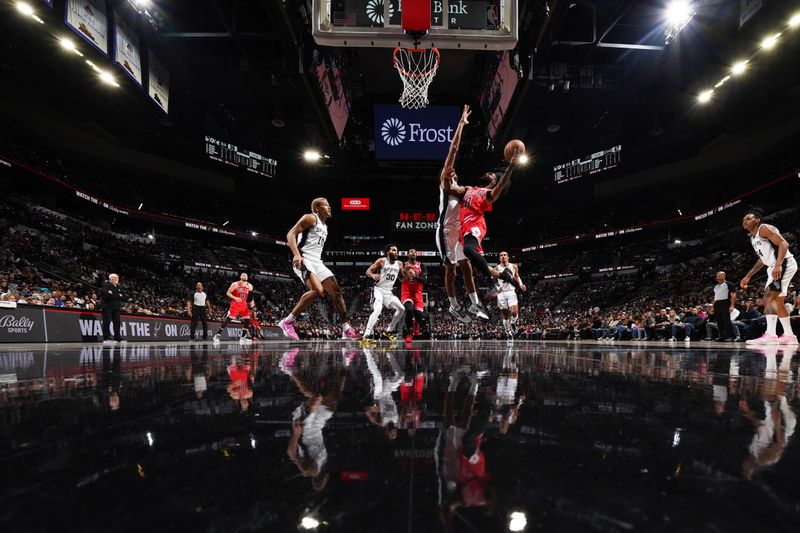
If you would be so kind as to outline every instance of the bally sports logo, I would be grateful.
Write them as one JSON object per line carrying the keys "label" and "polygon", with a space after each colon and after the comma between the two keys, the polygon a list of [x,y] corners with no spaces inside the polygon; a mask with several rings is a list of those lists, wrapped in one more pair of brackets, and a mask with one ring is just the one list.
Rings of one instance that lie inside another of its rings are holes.
{"label": "bally sports logo", "polygon": [[16,318],[12,315],[5,315],[0,318],[0,329],[5,328],[7,333],[29,333],[33,328],[35,324],[32,320],[26,317],[22,317]]}
{"label": "bally sports logo", "polygon": [[341,206],[342,210],[351,210],[368,211],[370,208],[370,198],[342,198]]}

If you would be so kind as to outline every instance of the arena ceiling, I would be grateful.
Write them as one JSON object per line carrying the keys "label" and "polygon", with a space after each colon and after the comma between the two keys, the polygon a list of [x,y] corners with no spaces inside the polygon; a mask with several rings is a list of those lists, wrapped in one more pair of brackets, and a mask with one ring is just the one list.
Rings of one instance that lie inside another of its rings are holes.
{"label": "arena ceiling", "polygon": [[[394,103],[401,87],[386,50],[346,49],[344,69],[352,98],[351,113],[341,143],[337,140],[310,68],[319,49],[311,37],[310,0],[152,0],[152,21],[137,16],[128,0],[110,0],[108,6],[125,14],[148,45],[163,55],[173,78],[170,116],[161,116],[136,87],[124,83],[117,92],[91,86],[76,66],[53,50],[52,38],[34,32],[13,13],[13,1],[3,1],[3,77],[14,82],[5,86],[8,95],[19,89],[59,108],[60,113],[132,147],[189,162],[203,163],[202,136],[207,133],[279,159],[279,176],[329,182],[332,177],[366,180],[371,176],[409,180],[435,172],[436,164],[376,164],[371,149],[373,103]],[[793,2],[768,2],[740,29],[739,1],[705,0],[694,2],[696,15],[671,43],[665,46],[664,25],[665,2],[658,0],[603,0],[592,2],[520,0],[520,41],[513,54],[521,79],[497,142],[512,137],[523,138],[538,157],[529,184],[551,188],[553,165],[622,143],[626,162],[614,175],[634,172],[698,154],[720,136],[739,135],[768,112],[796,102],[800,70],[795,66],[800,36],[787,34],[778,50],[759,55],[744,77],[717,94],[711,105],[698,105],[696,94],[722,77],[737,58],[750,53],[767,33],[786,24]],[[476,104],[485,85],[485,53],[445,50],[441,70],[430,90],[432,103]],[[466,137],[464,153],[490,160],[483,118],[478,116]],[[309,169],[299,156],[310,145],[330,155],[323,169]],[[41,8],[47,25],[64,32],[63,20]]]}

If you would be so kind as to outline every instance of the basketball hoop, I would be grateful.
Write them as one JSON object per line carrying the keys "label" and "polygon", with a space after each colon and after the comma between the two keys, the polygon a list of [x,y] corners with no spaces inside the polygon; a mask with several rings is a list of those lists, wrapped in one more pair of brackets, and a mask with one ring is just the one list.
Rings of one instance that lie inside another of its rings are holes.
{"label": "basketball hoop", "polygon": [[409,49],[398,47],[394,49],[393,60],[393,65],[400,75],[403,86],[403,91],[399,100],[402,107],[413,109],[425,108],[428,104],[428,89],[437,71],[440,61],[440,54],[438,48],[409,48]]}

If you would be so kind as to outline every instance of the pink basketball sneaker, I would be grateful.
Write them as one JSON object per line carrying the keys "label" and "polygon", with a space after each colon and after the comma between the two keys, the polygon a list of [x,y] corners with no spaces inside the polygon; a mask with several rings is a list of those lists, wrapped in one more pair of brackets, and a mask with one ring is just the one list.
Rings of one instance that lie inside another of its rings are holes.
{"label": "pink basketball sneaker", "polygon": [[778,343],[784,345],[798,345],[798,340],[795,335],[791,335],[783,334],[778,339]]}
{"label": "pink basketball sneaker", "polygon": [[777,335],[766,333],[760,337],[746,341],[746,345],[755,346],[760,346],[775,345],[779,344],[779,339]]}
{"label": "pink basketball sneaker", "polygon": [[357,333],[353,327],[348,325],[348,327],[344,329],[342,335],[342,339],[358,339],[359,337],[358,333]]}
{"label": "pink basketball sneaker", "polygon": [[299,340],[299,337],[294,328],[293,322],[288,322],[284,319],[278,322],[278,326],[282,331],[285,336],[291,339],[295,340]]}

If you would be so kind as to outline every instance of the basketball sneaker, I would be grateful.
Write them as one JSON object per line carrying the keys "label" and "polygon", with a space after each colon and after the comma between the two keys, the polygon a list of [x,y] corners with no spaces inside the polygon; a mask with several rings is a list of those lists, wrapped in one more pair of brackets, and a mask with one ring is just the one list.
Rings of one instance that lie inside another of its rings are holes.
{"label": "basketball sneaker", "polygon": [[777,338],[778,344],[787,345],[798,345],[798,340],[796,335],[791,335],[783,334]]}
{"label": "basketball sneaker", "polygon": [[455,307],[451,306],[449,309],[450,314],[451,314],[460,322],[467,324],[471,323],[472,319],[464,312],[463,308],[459,307]]}
{"label": "basketball sneaker", "polygon": [[358,333],[355,330],[352,326],[349,325],[343,329],[342,336],[341,338],[345,340],[352,339],[358,339],[359,337]]}
{"label": "basketball sneaker", "polygon": [[287,322],[285,318],[278,322],[278,326],[286,337],[295,340],[299,340],[299,337],[294,328],[293,322]]}
{"label": "basketball sneaker", "polygon": [[753,339],[746,341],[746,345],[751,346],[761,346],[774,345],[779,344],[779,337],[774,334],[764,333],[760,338]]}
{"label": "basketball sneaker", "polygon": [[383,338],[390,341],[394,341],[398,339],[394,333],[394,332],[384,330],[381,334]]}
{"label": "basketball sneaker", "polygon": [[473,304],[468,308],[468,312],[473,314],[482,319],[487,320],[490,318],[486,310],[482,304],[478,303],[479,304]]}

